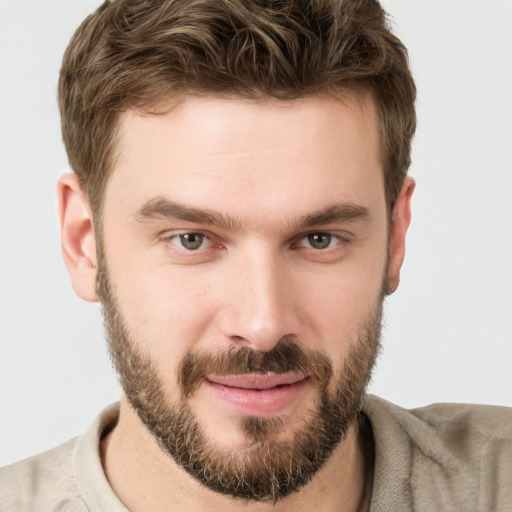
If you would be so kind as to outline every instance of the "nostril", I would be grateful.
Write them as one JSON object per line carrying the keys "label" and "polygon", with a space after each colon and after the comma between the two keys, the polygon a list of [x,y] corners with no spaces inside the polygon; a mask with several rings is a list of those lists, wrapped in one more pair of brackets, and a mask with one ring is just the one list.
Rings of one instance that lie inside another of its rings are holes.
{"label": "nostril", "polygon": [[242,336],[238,335],[233,335],[229,337],[231,338],[231,340],[237,344],[244,343],[249,343],[251,342]]}

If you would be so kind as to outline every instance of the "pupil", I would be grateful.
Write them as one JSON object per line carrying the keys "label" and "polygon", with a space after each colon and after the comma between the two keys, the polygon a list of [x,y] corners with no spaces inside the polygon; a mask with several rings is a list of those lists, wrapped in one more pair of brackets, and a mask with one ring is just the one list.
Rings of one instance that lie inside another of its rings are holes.
{"label": "pupil", "polygon": [[203,240],[203,236],[199,234],[195,233],[191,233],[189,234],[181,235],[181,239],[183,247],[187,249],[192,250],[198,249],[201,245]]}
{"label": "pupil", "polygon": [[323,249],[327,248],[330,244],[331,240],[331,235],[323,233],[316,233],[318,234],[313,234],[308,236],[309,242],[311,246],[317,249]]}

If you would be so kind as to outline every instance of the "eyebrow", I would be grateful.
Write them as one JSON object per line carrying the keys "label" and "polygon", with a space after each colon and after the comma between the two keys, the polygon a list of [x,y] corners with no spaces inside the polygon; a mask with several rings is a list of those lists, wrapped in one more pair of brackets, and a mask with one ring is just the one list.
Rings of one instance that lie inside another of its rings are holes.
{"label": "eyebrow", "polygon": [[227,230],[236,231],[241,231],[241,223],[232,217],[207,209],[200,209],[174,202],[162,197],[156,197],[146,202],[135,214],[135,218],[140,221],[144,221],[154,219],[176,219],[193,223],[217,226]]}
{"label": "eyebrow", "polygon": [[329,205],[324,209],[306,215],[299,219],[298,225],[299,229],[308,228],[333,222],[351,222],[359,220],[366,221],[370,219],[370,214],[368,208],[354,203],[350,201],[345,202],[341,202]]}
{"label": "eyebrow", "polygon": [[[193,223],[215,226],[231,231],[242,231],[242,224],[239,219],[214,211],[206,209],[201,209],[178,203],[162,197],[155,197],[145,203],[135,214],[135,219],[141,222],[153,219],[175,219]],[[331,204],[320,210],[305,215],[289,223],[289,227],[297,231],[334,222],[351,222],[359,220],[370,220],[370,213],[367,207],[349,201]]]}

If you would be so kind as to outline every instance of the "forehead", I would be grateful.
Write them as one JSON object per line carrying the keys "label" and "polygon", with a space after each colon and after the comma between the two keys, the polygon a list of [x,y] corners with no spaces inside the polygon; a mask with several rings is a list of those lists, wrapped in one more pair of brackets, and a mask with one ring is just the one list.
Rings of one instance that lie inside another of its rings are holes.
{"label": "forehead", "polygon": [[106,188],[105,208],[114,196],[122,197],[125,207],[134,211],[153,197],[162,196],[187,204],[220,211],[231,207],[239,217],[248,212],[279,209],[281,213],[302,214],[300,210],[322,208],[321,202],[330,203],[346,200],[359,203],[376,201],[384,194],[383,173],[375,108],[371,101],[361,96],[347,95],[342,101],[328,97],[318,97],[289,101],[263,101],[259,102],[217,97],[188,97],[166,108],[158,108],[158,113],[126,112],[120,117],[116,164]]}

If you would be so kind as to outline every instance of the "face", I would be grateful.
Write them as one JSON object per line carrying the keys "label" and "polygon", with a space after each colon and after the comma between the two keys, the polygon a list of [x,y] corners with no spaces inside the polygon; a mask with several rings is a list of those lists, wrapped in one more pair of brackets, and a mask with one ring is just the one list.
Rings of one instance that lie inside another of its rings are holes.
{"label": "face", "polygon": [[128,400],[163,448],[194,476],[212,489],[246,499],[276,500],[305,484],[334,450],[358,414],[379,341],[382,299],[388,259],[388,225],[376,119],[371,103],[349,96],[344,102],[323,98],[284,102],[252,103],[239,100],[212,98],[187,98],[161,116],[128,112],[121,117],[117,163],[105,191],[98,279],[112,353]]}

